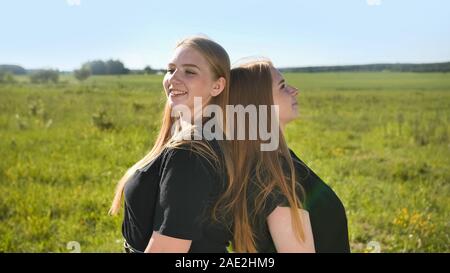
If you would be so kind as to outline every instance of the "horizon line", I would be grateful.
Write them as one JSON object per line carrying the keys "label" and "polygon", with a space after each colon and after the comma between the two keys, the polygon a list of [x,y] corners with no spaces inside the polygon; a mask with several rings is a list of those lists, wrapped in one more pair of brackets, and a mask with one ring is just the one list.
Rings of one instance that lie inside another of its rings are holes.
{"label": "horizon line", "polygon": [[[321,65],[319,64],[315,65],[295,66],[278,66],[275,68],[284,70],[287,69],[312,68],[334,67],[357,66],[380,65],[420,65],[437,64],[441,64],[450,63],[450,59],[446,61],[441,61],[419,62],[391,62],[393,63],[385,62],[362,63],[344,64],[325,64]],[[71,72],[80,68],[68,69],[68,70],[50,66],[43,66],[36,68],[28,68],[20,64],[14,63],[0,63],[0,66],[5,66],[9,65],[18,66],[23,68],[28,71],[30,70],[53,69],[57,70],[61,72]],[[109,58],[104,60],[102,59],[96,59],[104,61],[111,60],[115,60],[119,61],[123,63],[125,68],[131,71],[135,71],[144,70],[145,67],[141,68],[128,68],[123,61],[119,59]],[[153,70],[158,71],[165,70],[165,68],[155,68],[148,64]]]}

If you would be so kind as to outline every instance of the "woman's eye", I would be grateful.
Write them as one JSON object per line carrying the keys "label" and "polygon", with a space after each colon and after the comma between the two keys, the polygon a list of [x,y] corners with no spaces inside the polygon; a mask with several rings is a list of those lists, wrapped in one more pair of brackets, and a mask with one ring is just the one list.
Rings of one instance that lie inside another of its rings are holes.
{"label": "woman's eye", "polygon": [[173,74],[175,70],[174,69],[170,69],[170,68],[166,70],[166,73]]}
{"label": "woman's eye", "polygon": [[188,70],[186,70],[186,74],[191,74],[192,75],[197,74],[195,72]]}

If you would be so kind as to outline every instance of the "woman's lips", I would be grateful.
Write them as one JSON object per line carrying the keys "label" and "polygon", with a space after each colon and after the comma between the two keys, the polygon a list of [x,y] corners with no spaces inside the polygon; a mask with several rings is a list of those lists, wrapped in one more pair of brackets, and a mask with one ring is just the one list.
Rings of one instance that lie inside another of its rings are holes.
{"label": "woman's lips", "polygon": [[170,91],[169,89],[169,96],[174,97],[182,96],[187,94],[187,91],[179,90],[175,89],[171,89]]}

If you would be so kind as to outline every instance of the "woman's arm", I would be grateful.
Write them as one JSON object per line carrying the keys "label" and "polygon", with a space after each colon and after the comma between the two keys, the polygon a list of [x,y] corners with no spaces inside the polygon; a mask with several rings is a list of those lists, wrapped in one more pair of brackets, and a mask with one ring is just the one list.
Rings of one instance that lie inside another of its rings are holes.
{"label": "woman's arm", "polygon": [[155,231],[154,231],[145,250],[145,253],[186,253],[189,251],[191,244],[191,240],[180,239],[168,236],[162,235]]}
{"label": "woman's arm", "polygon": [[163,165],[163,170],[160,181],[158,198],[155,208],[153,222],[153,233],[144,252],[170,252],[185,253],[189,251],[191,246],[192,241],[201,239],[203,235],[202,231],[205,225],[203,221],[205,214],[205,210],[212,191],[212,186],[215,182],[216,178],[214,171],[210,169],[208,161],[200,155],[190,150],[180,148],[167,151],[167,158]]}
{"label": "woman's arm", "polygon": [[310,253],[315,253],[314,241],[309,214],[306,210],[298,209],[298,212],[302,220],[302,225],[305,237],[305,242],[300,242],[296,237],[292,225],[292,221],[290,208],[277,206],[267,218],[268,226],[275,246],[278,252],[283,253],[289,252]]}

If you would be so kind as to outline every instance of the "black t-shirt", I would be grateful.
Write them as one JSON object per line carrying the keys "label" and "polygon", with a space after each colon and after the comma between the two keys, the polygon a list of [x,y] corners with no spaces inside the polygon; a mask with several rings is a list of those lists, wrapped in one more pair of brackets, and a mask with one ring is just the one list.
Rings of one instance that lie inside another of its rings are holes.
{"label": "black t-shirt", "polygon": [[[128,244],[140,251],[144,251],[147,246],[153,231],[159,232],[160,234],[181,239],[192,240],[189,252],[227,252],[226,248],[232,236],[225,225],[212,220],[210,209],[224,189],[226,176],[222,173],[221,169],[211,165],[210,161],[186,147],[167,148],[154,160],[145,167],[136,171],[127,183],[124,190],[125,202],[124,220],[122,226],[122,233]],[[222,160],[217,141],[208,141],[210,145]]]}
{"label": "black t-shirt", "polygon": [[[333,190],[326,184],[290,150],[291,154],[293,160],[297,178],[304,190],[304,194],[298,193],[304,209],[308,211],[311,223],[316,253],[346,253],[350,252],[350,248],[349,244],[347,220],[344,206]],[[269,214],[278,206],[289,206],[287,199],[280,193],[276,191],[268,197],[263,214],[263,220],[257,228],[256,235],[257,237],[256,242],[258,252],[277,252],[269,231],[266,219]]]}

